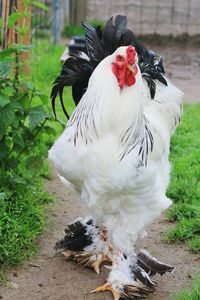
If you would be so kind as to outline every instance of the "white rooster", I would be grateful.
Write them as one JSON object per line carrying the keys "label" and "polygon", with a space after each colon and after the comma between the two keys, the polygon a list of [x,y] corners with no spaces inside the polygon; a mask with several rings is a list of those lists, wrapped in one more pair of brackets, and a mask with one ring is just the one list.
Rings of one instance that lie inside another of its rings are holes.
{"label": "white rooster", "polygon": [[[108,54],[97,64],[87,80],[87,86],[84,90],[82,97],[69,120],[63,133],[49,151],[49,158],[53,163],[62,177],[62,181],[72,186],[80,195],[80,199],[92,217],[91,219],[80,219],[67,226],[65,238],[57,243],[57,248],[63,249],[64,254],[83,264],[92,266],[98,273],[100,264],[104,261],[108,260],[112,261],[112,268],[106,283],[103,287],[98,288],[93,292],[98,292],[107,290],[112,292],[115,300],[122,298],[132,299],[136,296],[140,296],[154,290],[154,283],[149,276],[157,273],[173,272],[173,267],[160,262],[143,250],[137,256],[134,252],[134,245],[137,239],[143,235],[146,227],[154,221],[171,204],[171,200],[165,196],[169,180],[170,167],[169,156],[170,138],[180,120],[182,110],[181,105],[182,94],[162,73],[162,79],[153,78],[150,85],[145,77],[142,63],[138,61],[137,47],[120,45],[112,54]],[[89,58],[79,58],[87,67],[91,64]],[[153,56],[154,66],[158,66],[155,56]],[[155,91],[152,100],[152,89]],[[77,67],[75,62],[73,72]],[[72,80],[68,85],[74,84]]]}

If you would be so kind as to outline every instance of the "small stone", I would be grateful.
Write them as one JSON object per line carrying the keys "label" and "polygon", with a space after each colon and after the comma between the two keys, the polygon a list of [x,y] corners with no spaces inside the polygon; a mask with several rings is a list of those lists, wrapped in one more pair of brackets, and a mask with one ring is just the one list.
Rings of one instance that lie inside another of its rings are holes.
{"label": "small stone", "polygon": [[12,288],[18,288],[18,284],[14,282],[10,282],[11,289]]}
{"label": "small stone", "polygon": [[18,275],[17,271],[14,270],[13,272],[13,276],[18,277]]}
{"label": "small stone", "polygon": [[39,283],[38,286],[43,287],[43,284],[41,283]]}

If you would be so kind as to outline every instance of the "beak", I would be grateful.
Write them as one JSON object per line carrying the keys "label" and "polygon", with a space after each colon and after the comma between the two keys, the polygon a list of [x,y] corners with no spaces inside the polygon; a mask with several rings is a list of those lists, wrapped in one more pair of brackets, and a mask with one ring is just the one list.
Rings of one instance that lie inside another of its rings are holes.
{"label": "beak", "polygon": [[131,72],[132,72],[134,76],[136,76],[138,71],[138,68],[136,64],[130,65],[129,63],[127,67]]}

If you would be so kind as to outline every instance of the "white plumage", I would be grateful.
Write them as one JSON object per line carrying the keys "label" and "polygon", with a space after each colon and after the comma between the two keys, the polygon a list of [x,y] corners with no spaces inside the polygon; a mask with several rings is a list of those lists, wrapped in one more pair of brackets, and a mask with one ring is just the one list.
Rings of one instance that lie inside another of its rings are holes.
{"label": "white plumage", "polygon": [[97,67],[90,78],[88,88],[71,117],[64,132],[55,143],[49,152],[49,158],[54,164],[62,176],[73,185],[80,195],[82,203],[86,206],[99,225],[107,227],[109,237],[114,248],[131,253],[133,249],[133,245],[139,235],[143,234],[145,227],[161,214],[171,204],[171,200],[166,197],[166,191],[169,181],[170,166],[169,161],[169,152],[170,138],[180,120],[181,114],[181,101],[183,94],[167,80],[168,87],[156,81],[156,92],[155,99],[151,100],[148,87],[139,70],[136,76],[136,83],[129,87],[119,88],[111,67],[117,55],[126,56],[126,47],[120,47],[111,55],[105,58]]}
{"label": "white plumage", "polygon": [[[49,151],[49,158],[57,168],[65,185],[73,188],[80,196],[83,205],[87,207],[89,213],[95,221],[89,222],[82,220],[70,225],[66,232],[66,237],[57,244],[59,248],[76,250],[65,252],[66,257],[70,256],[84,264],[92,266],[98,274],[101,262],[108,260],[113,261],[112,269],[105,285],[95,290],[96,292],[108,290],[112,292],[115,300],[121,297],[128,299],[154,290],[154,284],[150,279],[149,274],[172,272],[174,268],[160,262],[148,254],[141,252],[137,257],[134,253],[134,244],[138,237],[144,235],[146,227],[151,223],[171,204],[171,200],[166,196],[166,190],[169,182],[170,170],[169,157],[171,136],[180,120],[182,112],[181,101],[183,94],[164,77],[162,81],[166,79],[167,85],[155,80],[156,93],[153,100],[150,94],[150,90],[139,69],[137,55],[133,58],[134,48],[131,46],[118,48],[113,54],[103,59],[93,71],[86,91],[71,117],[63,133]],[[77,253],[77,241],[82,241],[84,245],[81,251]],[[106,227],[106,235],[102,234]]]}

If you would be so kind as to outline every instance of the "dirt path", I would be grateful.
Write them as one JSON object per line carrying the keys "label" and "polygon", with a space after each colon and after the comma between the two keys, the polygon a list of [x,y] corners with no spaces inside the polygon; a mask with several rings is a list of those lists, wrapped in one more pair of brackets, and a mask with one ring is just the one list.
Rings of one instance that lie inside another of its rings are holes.
{"label": "dirt path", "polygon": [[[56,256],[53,248],[55,243],[62,235],[63,230],[66,224],[75,218],[84,214],[83,209],[74,195],[67,192],[55,175],[53,181],[47,183],[47,188],[48,192],[56,196],[58,201],[51,205],[48,210],[49,220],[50,225],[39,241],[41,249],[40,254],[28,262],[23,267],[14,269],[9,275],[11,281],[8,287],[0,287],[0,297],[4,300],[64,300],[107,300],[112,298],[108,293],[96,295],[85,294],[104,282],[108,273],[107,269],[103,268],[99,277],[93,271],[79,268],[74,263],[68,262],[61,256]],[[143,240],[138,242],[137,248],[147,247],[149,251],[160,259],[169,263],[175,266],[176,270],[172,275],[168,275],[158,278],[156,293],[148,297],[148,300],[165,300],[170,299],[170,294],[179,290],[187,284],[189,280],[196,272],[199,261],[197,256],[190,253],[183,244],[168,244],[162,240],[162,233],[167,231],[168,227],[173,225],[166,222],[163,217],[150,227],[148,237]],[[200,61],[200,52],[192,49],[178,49],[174,48],[168,49],[160,49],[154,49],[164,57],[168,74],[174,83],[185,92],[185,102],[191,103],[197,101],[200,97],[199,79]]]}
{"label": "dirt path", "polygon": [[168,77],[174,84],[184,92],[184,103],[192,103],[200,101],[200,87],[199,83],[200,73],[200,49],[198,48],[186,47],[182,46],[182,48],[178,47],[158,47],[152,46],[153,50],[163,57],[164,61],[165,70]]}
{"label": "dirt path", "polygon": [[[62,236],[63,229],[67,223],[75,218],[84,214],[83,210],[75,196],[67,192],[55,175],[53,181],[47,183],[47,190],[58,198],[58,201],[51,205],[48,210],[50,226],[49,228],[40,239],[41,250],[39,255],[25,264],[23,267],[14,269],[9,275],[11,280],[10,287],[1,287],[0,292],[0,297],[4,300],[48,300],[105,300],[112,299],[111,295],[107,293],[95,295],[87,294],[92,289],[104,283],[109,270],[103,267],[100,276],[96,275],[92,270],[79,268],[72,262],[66,262],[62,256],[56,255],[53,249],[56,240]],[[158,281],[156,293],[148,297],[149,300],[165,300],[170,299],[171,292],[180,290],[197,270],[198,258],[185,249],[182,244],[168,244],[162,240],[161,234],[165,232],[170,225],[162,218],[157,223],[152,225],[149,231],[149,236],[138,243],[137,248],[146,247],[154,255],[176,267],[176,271],[171,275],[167,275],[162,277],[158,276]]]}

